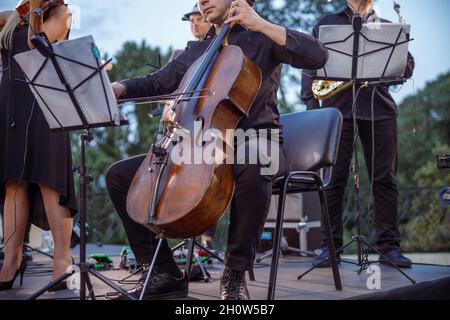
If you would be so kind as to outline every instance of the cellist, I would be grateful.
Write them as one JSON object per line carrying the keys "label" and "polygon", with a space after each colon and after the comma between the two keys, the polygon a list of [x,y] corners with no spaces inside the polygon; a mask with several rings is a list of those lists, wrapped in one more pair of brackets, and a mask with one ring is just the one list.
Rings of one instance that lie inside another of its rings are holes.
{"label": "cellist", "polygon": [[[225,23],[235,23],[229,35],[228,44],[240,47],[248,58],[258,65],[262,72],[263,82],[259,93],[252,106],[250,115],[242,120],[238,127],[244,130],[252,129],[257,130],[263,129],[281,132],[281,137],[273,137],[282,143],[282,131],[277,103],[278,80],[273,75],[281,64],[288,64],[296,68],[317,69],[324,67],[328,57],[327,51],[322,43],[309,35],[277,25],[265,20],[256,13],[252,7],[254,1],[234,0],[197,0],[202,15],[214,25],[205,40],[197,42],[188,42],[186,49],[181,55],[162,69],[145,77],[117,82],[111,84],[117,98],[132,98],[152,96],[170,93],[176,90],[189,67],[205,52],[212,39]],[[231,206],[228,242],[225,260],[225,268],[220,283],[220,299],[225,300],[250,300],[245,278],[245,272],[253,267],[257,247],[269,208],[271,197],[273,180],[278,174],[268,175],[262,174],[262,164],[233,164],[233,172],[235,180],[235,191]],[[109,193],[116,210],[122,220],[132,249],[139,263],[146,264],[150,262],[156,243],[155,237],[147,228],[132,221],[126,211],[127,194],[135,174],[144,160],[145,156],[138,156],[114,164],[108,171],[106,177]],[[164,243],[158,257],[156,270],[146,289],[141,281],[130,293],[139,297],[143,289],[145,299],[173,299],[188,296],[188,281],[184,272],[180,272],[168,244]],[[280,151],[279,173],[283,173],[284,155]]]}

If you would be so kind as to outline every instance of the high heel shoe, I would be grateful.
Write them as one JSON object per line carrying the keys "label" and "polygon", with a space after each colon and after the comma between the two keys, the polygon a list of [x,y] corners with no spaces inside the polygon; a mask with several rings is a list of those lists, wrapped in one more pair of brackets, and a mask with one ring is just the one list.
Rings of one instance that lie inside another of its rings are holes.
{"label": "high heel shoe", "polygon": [[10,281],[0,282],[0,291],[11,290],[17,277],[20,275],[20,284],[22,287],[24,274],[27,266],[27,263],[25,259],[22,259],[21,264],[19,268],[16,272],[14,278]]}

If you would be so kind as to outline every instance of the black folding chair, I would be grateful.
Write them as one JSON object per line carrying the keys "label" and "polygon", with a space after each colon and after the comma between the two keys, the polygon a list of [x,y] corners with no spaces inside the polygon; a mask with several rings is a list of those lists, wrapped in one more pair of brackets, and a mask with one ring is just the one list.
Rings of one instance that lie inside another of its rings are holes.
{"label": "black folding chair", "polygon": [[[268,300],[274,300],[282,235],[286,196],[290,194],[310,192],[318,192],[321,204],[321,223],[326,235],[336,290],[341,291],[342,287],[331,228],[324,190],[330,180],[332,167],[336,164],[342,126],[342,114],[336,109],[329,108],[317,110],[290,114],[282,116],[281,121],[284,128],[284,142],[283,149],[286,155],[287,174],[277,179],[274,184],[273,195],[279,195],[279,203],[273,247],[273,254],[268,293]],[[327,173],[323,180],[316,172],[324,169]]]}

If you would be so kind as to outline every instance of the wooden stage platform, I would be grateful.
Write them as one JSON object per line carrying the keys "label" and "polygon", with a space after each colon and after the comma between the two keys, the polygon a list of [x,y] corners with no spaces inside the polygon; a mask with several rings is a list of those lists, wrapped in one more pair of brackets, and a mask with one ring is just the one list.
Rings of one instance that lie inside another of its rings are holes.
{"label": "wooden stage platform", "polygon": [[[340,292],[335,291],[330,269],[316,269],[299,282],[296,277],[310,267],[310,259],[299,257],[289,257],[281,259],[277,287],[276,298],[280,300],[338,300],[352,298],[372,293],[410,286],[409,280],[392,268],[380,265],[381,285],[381,290],[368,290],[367,281],[370,274],[365,273],[358,275],[356,266],[352,264],[342,263],[340,269],[344,290]],[[5,292],[0,292],[0,300],[22,300],[50,281],[51,260],[41,254],[35,253],[34,260],[31,264],[24,279],[24,285],[20,288],[17,280],[13,290]],[[189,300],[218,300],[219,280],[223,266],[213,265],[208,269],[212,277],[210,283],[197,282],[191,283]],[[416,264],[411,268],[404,271],[419,283],[441,279],[450,277],[450,266],[444,266]],[[266,260],[264,264],[258,265],[255,269],[256,282],[249,282],[250,293],[253,300],[262,300],[266,299],[270,265],[270,260]],[[116,255],[114,259],[117,263],[120,247],[101,247],[89,246],[88,253],[106,253],[112,256]],[[77,299],[76,295],[70,291],[45,294],[41,299]],[[103,272],[106,277],[117,280],[127,276],[129,272],[121,270]],[[99,298],[111,290],[98,281],[94,279],[94,289]],[[73,251],[75,256],[77,251]]]}

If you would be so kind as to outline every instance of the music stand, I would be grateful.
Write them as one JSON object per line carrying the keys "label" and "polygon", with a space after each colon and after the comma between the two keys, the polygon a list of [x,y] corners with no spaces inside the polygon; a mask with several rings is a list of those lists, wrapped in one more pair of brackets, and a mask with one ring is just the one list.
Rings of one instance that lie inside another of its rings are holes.
{"label": "music stand", "polygon": [[[354,171],[355,209],[357,235],[353,236],[351,241],[338,250],[336,254],[341,253],[356,241],[358,250],[358,259],[357,264],[360,268],[359,273],[363,272],[371,263],[368,259],[368,250],[364,250],[365,246],[378,254],[415,285],[416,281],[410,277],[367,240],[361,233],[360,191],[359,168],[359,162],[357,146],[358,130],[356,106],[359,90],[369,85],[378,86],[396,85],[405,82],[404,76],[407,59],[409,42],[413,40],[410,36],[410,25],[385,23],[374,23],[364,24],[360,14],[354,14],[351,25],[328,25],[320,26],[320,39],[325,45],[330,53],[330,57],[325,67],[318,71],[316,79],[323,80],[344,81],[352,84],[353,92],[353,108],[352,106],[354,133]],[[313,267],[298,277],[298,281],[321,265]],[[362,86],[357,90],[358,84]]]}
{"label": "music stand", "polygon": [[110,287],[132,299],[127,292],[95,270],[92,264],[86,262],[86,243],[87,187],[94,179],[87,174],[85,154],[85,148],[93,139],[91,129],[95,128],[119,126],[128,123],[119,111],[105,68],[110,61],[102,64],[99,50],[90,36],[74,40],[51,44],[45,34],[34,35],[32,42],[36,49],[13,56],[24,72],[26,80],[47,121],[52,132],[63,132],[84,130],[80,137],[81,152],[81,163],[77,170],[79,177],[80,207],[80,261],[64,274],[25,300],[34,300],[70,277],[80,271],[80,300],[86,300],[86,285],[91,299],[96,300],[90,276],[94,276]]}

